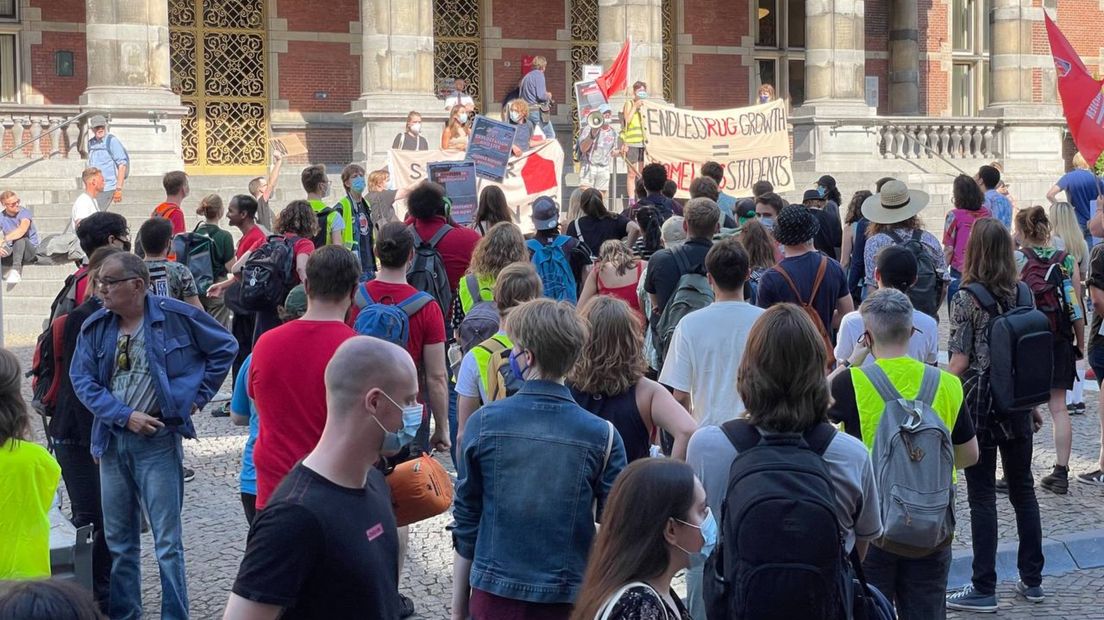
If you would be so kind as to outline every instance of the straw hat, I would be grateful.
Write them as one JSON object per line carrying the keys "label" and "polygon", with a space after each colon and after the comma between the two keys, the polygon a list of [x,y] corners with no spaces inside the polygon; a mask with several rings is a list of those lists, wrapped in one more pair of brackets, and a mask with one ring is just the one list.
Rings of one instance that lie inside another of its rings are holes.
{"label": "straw hat", "polygon": [[930,196],[925,192],[918,190],[911,190],[902,182],[898,180],[891,180],[884,184],[880,193],[873,194],[863,202],[861,209],[862,215],[872,222],[882,224],[893,224],[905,221],[920,212],[930,202]]}

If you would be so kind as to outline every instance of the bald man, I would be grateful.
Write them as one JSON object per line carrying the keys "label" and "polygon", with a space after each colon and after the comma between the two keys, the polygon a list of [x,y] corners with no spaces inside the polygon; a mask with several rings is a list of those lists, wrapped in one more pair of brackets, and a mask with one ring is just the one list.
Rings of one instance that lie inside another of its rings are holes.
{"label": "bald man", "polygon": [[406,350],[376,338],[359,336],[342,343],[325,369],[327,419],[317,447],[289,472],[253,523],[245,553],[223,619],[244,620],[308,618],[375,618],[391,620],[399,619],[397,581],[399,548],[389,490],[381,472],[373,466],[382,453],[415,434],[421,421],[421,406],[417,402],[418,383],[416,369]]}

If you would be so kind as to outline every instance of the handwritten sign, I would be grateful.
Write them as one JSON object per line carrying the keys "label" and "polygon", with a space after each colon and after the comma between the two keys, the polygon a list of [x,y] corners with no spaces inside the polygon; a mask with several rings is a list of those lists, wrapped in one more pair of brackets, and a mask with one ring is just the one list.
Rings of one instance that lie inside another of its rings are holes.
{"label": "handwritten sign", "polygon": [[646,145],[646,158],[651,162],[662,163],[667,169],[669,178],[677,183],[680,197],[689,196],[689,184],[699,174],[700,166],[709,161],[716,161],[722,165],[724,174],[721,190],[729,194],[750,196],[752,184],[760,180],[770,181],[778,192],[793,191],[792,152],[789,139],[789,126],[785,104],[780,100],[744,108],[710,111],[702,111],[681,109],[645,100],[641,108]]}
{"label": "handwritten sign", "polygon": [[428,174],[430,180],[443,186],[451,203],[451,216],[456,222],[466,225],[473,222],[478,204],[478,198],[479,192],[475,164],[469,161],[444,161],[427,163]]}
{"label": "handwritten sign", "polygon": [[291,157],[308,153],[308,150],[295,133],[272,139],[272,147],[274,151],[279,153],[285,157]]}
{"label": "handwritten sign", "polygon": [[474,121],[464,159],[474,162],[477,176],[501,183],[505,177],[507,164],[512,154],[511,152],[517,128],[513,125],[493,120],[479,114]]}

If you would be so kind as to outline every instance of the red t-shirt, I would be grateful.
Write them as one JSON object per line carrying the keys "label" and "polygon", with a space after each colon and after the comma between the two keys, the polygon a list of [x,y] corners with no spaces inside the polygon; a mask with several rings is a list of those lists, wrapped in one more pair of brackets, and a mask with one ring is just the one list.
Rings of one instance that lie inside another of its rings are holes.
{"label": "red t-shirt", "polygon": [[[445,342],[444,320],[439,306],[431,301],[411,317],[409,339],[407,345],[407,351],[411,356],[416,367],[421,367],[423,348],[426,346]],[[405,300],[418,292],[415,288],[407,284],[395,284],[372,280],[366,284],[370,296],[378,303],[396,304]],[[348,326],[354,325],[360,310],[354,303],[350,310],[347,321]]]}
{"label": "red t-shirt", "polygon": [[259,226],[255,226],[247,233],[245,233],[239,241],[236,252],[236,258],[239,259],[246,253],[254,250],[266,242],[266,236]]}
{"label": "red t-shirt", "polygon": [[[295,259],[293,263],[292,270],[293,279],[296,284],[300,283],[297,265],[297,260],[300,255],[305,255],[309,256],[315,249],[312,239],[300,237],[295,243],[293,249]],[[287,233],[284,238],[290,238],[296,235]]]}
{"label": "red t-shirt", "polygon": [[156,207],[150,217],[162,217],[167,219],[171,222],[172,226],[173,235],[179,234],[185,232],[185,221],[183,213],[180,207],[174,203],[167,202],[163,202]]}
{"label": "red t-shirt", "polygon": [[262,334],[253,348],[248,380],[248,390],[261,417],[261,427],[254,449],[254,462],[257,474],[257,508],[261,508],[286,474],[317,445],[326,421],[326,392],[323,378],[326,367],[337,348],[356,333],[343,323],[330,321],[310,321],[299,318]]}
{"label": "red t-shirt", "polygon": [[[481,237],[476,231],[462,227],[454,227],[438,242],[437,249],[443,260],[448,276],[451,290],[456,292],[460,280],[466,272],[469,266],[472,254]],[[428,242],[441,226],[447,222],[441,216],[428,220],[414,220],[414,226],[419,236],[423,241]]]}

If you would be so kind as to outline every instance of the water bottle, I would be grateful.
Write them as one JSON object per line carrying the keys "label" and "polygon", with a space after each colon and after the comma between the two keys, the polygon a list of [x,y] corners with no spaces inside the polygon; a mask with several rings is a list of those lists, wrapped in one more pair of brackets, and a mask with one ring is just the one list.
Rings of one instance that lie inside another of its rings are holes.
{"label": "water bottle", "polygon": [[1083,313],[1081,308],[1080,301],[1077,297],[1075,289],[1072,282],[1069,278],[1063,278],[1063,293],[1068,304],[1069,308],[1070,321],[1076,321],[1083,318]]}

